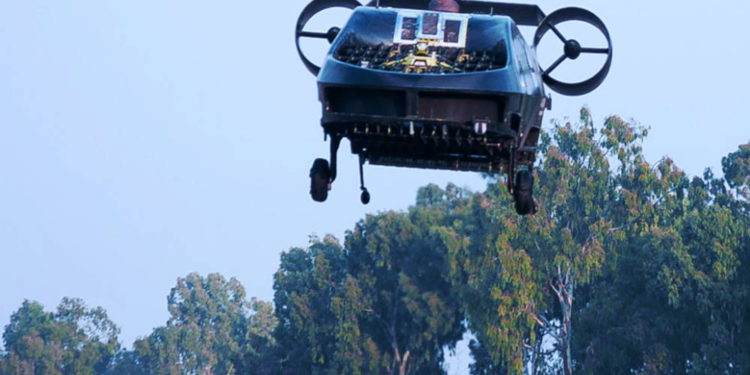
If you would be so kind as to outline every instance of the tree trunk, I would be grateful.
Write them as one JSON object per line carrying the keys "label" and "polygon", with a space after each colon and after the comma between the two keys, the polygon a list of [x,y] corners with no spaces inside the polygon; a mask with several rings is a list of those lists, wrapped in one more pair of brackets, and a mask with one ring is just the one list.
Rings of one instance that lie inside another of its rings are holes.
{"label": "tree trunk", "polygon": [[572,331],[572,315],[573,295],[574,283],[570,267],[563,273],[559,267],[555,282],[553,283],[552,288],[556,295],[562,311],[562,321],[558,343],[563,364],[563,370],[565,375],[572,375],[572,355],[571,351]]}
{"label": "tree trunk", "polygon": [[411,351],[407,350],[402,357],[400,352],[395,344],[396,343],[392,343],[394,356],[391,367],[388,370],[389,373],[395,375],[396,368],[398,371],[398,375],[406,375],[409,369],[408,366],[408,361],[410,356],[410,352]]}
{"label": "tree trunk", "polygon": [[572,281],[569,281],[565,287],[565,298],[562,302],[561,307],[563,307],[563,321],[562,328],[563,352],[562,350],[564,370],[565,375],[572,375],[572,357],[571,352],[572,330],[572,321],[571,321],[573,297],[573,292]]}
{"label": "tree trunk", "polygon": [[407,350],[403,358],[399,367],[399,375],[405,375],[407,374],[408,366],[407,368],[408,360],[410,355],[410,351]]}
{"label": "tree trunk", "polygon": [[544,330],[540,328],[537,339],[532,348],[528,350],[529,354],[530,371],[530,375],[537,375],[539,366],[544,357],[541,353],[544,336]]}

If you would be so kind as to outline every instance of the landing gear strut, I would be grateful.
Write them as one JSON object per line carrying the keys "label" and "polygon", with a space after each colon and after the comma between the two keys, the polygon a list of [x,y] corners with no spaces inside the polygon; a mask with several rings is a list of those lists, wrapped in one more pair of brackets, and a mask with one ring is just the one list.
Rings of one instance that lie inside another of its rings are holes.
{"label": "landing gear strut", "polygon": [[[321,158],[315,159],[309,174],[311,181],[310,188],[310,192],[312,199],[318,202],[323,202],[327,199],[328,193],[334,180],[336,179],[337,169],[337,160],[336,156],[341,140],[341,136],[331,134],[330,163],[326,160]],[[363,167],[366,158],[360,154],[359,161],[360,188],[362,192],[359,200],[364,204],[369,204],[371,196],[364,184]]]}
{"label": "landing gear strut", "polygon": [[361,200],[362,204],[368,204],[370,200],[370,195],[366,187],[364,186],[363,167],[365,160],[365,159],[364,155],[360,154],[359,157],[359,166],[360,184],[360,188],[362,192],[361,195]]}

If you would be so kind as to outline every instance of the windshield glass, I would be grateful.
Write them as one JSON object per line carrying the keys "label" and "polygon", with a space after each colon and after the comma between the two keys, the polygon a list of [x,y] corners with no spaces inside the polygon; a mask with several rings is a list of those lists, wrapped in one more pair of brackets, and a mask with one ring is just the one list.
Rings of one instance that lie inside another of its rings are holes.
{"label": "windshield glass", "polygon": [[359,8],[353,14],[333,48],[333,57],[337,60],[364,68],[410,73],[446,74],[499,69],[506,67],[508,54],[506,41],[509,21],[506,17],[473,15],[425,11],[367,8]]}

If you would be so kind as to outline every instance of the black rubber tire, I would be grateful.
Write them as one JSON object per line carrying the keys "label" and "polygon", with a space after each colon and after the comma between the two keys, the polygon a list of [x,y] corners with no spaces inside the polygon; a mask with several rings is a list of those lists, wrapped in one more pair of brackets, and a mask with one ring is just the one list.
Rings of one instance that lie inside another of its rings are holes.
{"label": "black rubber tire", "polygon": [[370,194],[367,190],[363,190],[361,194],[361,200],[362,204],[366,205],[370,202],[370,198],[371,198]]}
{"label": "black rubber tire", "polygon": [[310,193],[313,200],[319,202],[324,202],[327,198],[330,182],[330,168],[327,160],[318,157],[314,162],[311,168],[310,173],[311,184],[310,185]]}
{"label": "black rubber tire", "polygon": [[534,179],[532,173],[527,170],[517,171],[515,178],[514,193],[515,209],[519,215],[523,215],[534,214],[536,211],[536,206],[533,197],[533,191]]}

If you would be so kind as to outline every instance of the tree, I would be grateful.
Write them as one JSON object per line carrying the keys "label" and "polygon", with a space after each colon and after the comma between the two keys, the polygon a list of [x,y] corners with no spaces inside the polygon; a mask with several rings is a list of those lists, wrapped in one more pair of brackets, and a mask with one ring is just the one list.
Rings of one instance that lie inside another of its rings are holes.
{"label": "tree", "polygon": [[750,224],[747,193],[750,149],[746,144],[723,160],[724,178],[717,178],[710,172],[691,180],[667,157],[652,166],[644,157],[641,146],[649,131],[613,115],[597,128],[585,108],[577,124],[556,125],[542,140],[536,192],[539,213],[523,218],[512,212],[512,199],[494,175],[485,193],[471,194],[450,184],[445,190],[433,185],[420,189],[415,206],[406,213],[389,212],[366,217],[347,236],[343,247],[332,237],[284,254],[277,278],[277,310],[280,314],[279,339],[290,345],[282,357],[291,373],[441,373],[441,347],[453,345],[464,318],[477,338],[470,346],[475,359],[470,372],[483,375],[527,372],[532,374],[611,373],[619,374],[694,373],[738,374],[747,372],[750,318]]}
{"label": "tree", "polygon": [[726,181],[730,187],[738,189],[741,196],[746,199],[750,199],[750,143],[739,145],[739,150],[730,154],[722,159],[723,170]]}
{"label": "tree", "polygon": [[742,374],[750,371],[750,354],[746,349],[750,343],[747,333],[750,328],[750,274],[750,208],[748,204],[750,181],[750,144],[739,145],[739,149],[722,159],[724,178],[715,178],[709,170],[698,185],[708,191],[699,195],[702,204],[694,204],[695,210],[686,224],[685,236],[689,238],[693,254],[701,277],[693,288],[694,294],[686,294],[683,299],[697,306],[696,314],[703,323],[705,333],[696,344],[701,349],[693,354],[688,367],[694,373],[719,374]]}
{"label": "tree", "polygon": [[356,283],[363,297],[360,318],[363,339],[372,342],[367,355],[381,366],[371,368],[365,373],[382,372],[390,374],[442,374],[443,347],[453,347],[463,334],[463,313],[459,303],[453,295],[448,275],[447,252],[436,229],[442,221],[441,211],[425,206],[414,207],[408,214],[389,212],[368,217],[359,223],[347,237],[346,245],[351,276]]}
{"label": "tree", "polygon": [[256,301],[248,301],[243,286],[234,278],[227,280],[219,274],[210,274],[205,278],[192,272],[187,277],[178,279],[176,287],[171,290],[168,299],[169,319],[166,326],[156,328],[148,337],[136,341],[134,346],[137,358],[131,361],[139,364],[150,374],[196,374],[205,375],[218,374],[223,375],[270,372],[263,356],[273,342],[270,333],[275,323],[270,313],[268,304]]}
{"label": "tree", "polygon": [[[722,167],[724,174],[724,179],[729,187],[735,190],[736,194],[740,199],[732,199],[733,197],[729,197],[732,202],[743,210],[745,215],[750,214],[750,142],[739,146],[739,150],[726,156],[722,160]],[[716,185],[723,186],[724,181]]]}
{"label": "tree", "polygon": [[274,355],[276,348],[276,344],[273,334],[278,322],[274,312],[273,303],[262,301],[252,298],[250,306],[252,313],[250,320],[246,337],[245,363],[249,373],[253,373],[259,375],[269,375],[275,372],[276,366]]}
{"label": "tree", "polygon": [[142,362],[137,352],[133,350],[127,350],[123,349],[117,353],[113,360],[111,368],[106,373],[106,375],[150,375],[146,367]]}
{"label": "tree", "polygon": [[[477,358],[471,373],[573,373],[741,373],[748,359],[741,349],[747,325],[747,279],[742,259],[747,259],[747,205],[740,199],[746,182],[747,146],[723,159],[726,179],[715,179],[711,173],[690,181],[668,157],[653,166],[646,162],[641,145],[648,132],[613,115],[599,128],[595,127],[588,111],[583,109],[578,124],[556,125],[549,135],[543,135],[540,166],[535,170],[538,214],[521,218],[510,210],[512,201],[500,182],[491,176],[487,190],[463,202],[455,200],[441,231],[443,242],[449,250],[453,285],[465,307],[469,325],[479,341],[471,347]],[[426,200],[441,196],[439,189],[431,188]]]}
{"label": "tree", "polygon": [[0,373],[18,375],[42,375],[103,374],[107,371],[112,359],[119,348],[117,337],[119,330],[108,318],[105,310],[100,307],[90,309],[79,299],[64,298],[54,313],[44,311],[43,306],[36,302],[24,301],[19,310],[12,314],[10,324],[6,326],[3,334],[6,356],[0,363]]}
{"label": "tree", "polygon": [[668,158],[652,168],[621,184],[634,187],[630,190],[632,199],[625,200],[632,219],[624,230],[626,240],[618,244],[607,261],[609,272],[590,286],[588,293],[587,308],[579,313],[579,357],[586,374],[617,369],[616,373],[699,373],[736,374],[747,372],[747,356],[740,347],[742,338],[736,334],[746,328],[747,314],[739,311],[748,311],[745,297],[749,286],[742,259],[747,259],[747,214],[728,192],[723,180],[714,178],[710,172],[689,182]]}
{"label": "tree", "polygon": [[[454,284],[465,304],[470,327],[496,367],[506,368],[513,373],[521,373],[526,364],[532,364],[532,370],[543,365],[551,351],[542,347],[543,337],[554,339],[554,351],[559,354],[566,375],[572,371],[571,347],[574,292],[578,286],[587,284],[600,272],[604,256],[603,243],[613,236],[616,230],[611,218],[617,210],[612,173],[607,156],[608,148],[598,147],[602,139],[615,134],[621,121],[615,118],[608,120],[611,128],[598,134],[587,110],[582,110],[580,126],[556,126],[551,137],[544,135],[541,147],[544,156],[536,173],[537,215],[522,218],[512,211],[511,197],[493,176],[485,194],[477,194],[460,210],[460,218],[444,228],[443,238],[451,253]],[[626,135],[627,142],[634,143],[641,135],[632,129]],[[626,148],[622,155],[623,159],[630,156]],[[476,366],[475,374],[484,371]],[[636,149],[630,143],[622,146]]]}
{"label": "tree", "polygon": [[331,310],[332,299],[346,276],[346,266],[343,256],[343,250],[334,237],[328,236],[322,242],[316,238],[311,239],[311,246],[307,249],[295,248],[281,254],[281,263],[274,277],[274,300],[276,312],[279,323],[274,334],[279,350],[277,354],[281,374],[324,374],[336,372],[333,368],[336,355],[336,341],[337,319]]}
{"label": "tree", "polygon": [[446,252],[433,228],[441,221],[441,210],[425,206],[411,210],[408,214],[391,212],[369,216],[357,224],[354,230],[348,233],[344,248],[330,235],[322,241],[314,239],[309,249],[293,249],[283,254],[280,268],[275,277],[275,301],[280,323],[276,335],[282,354],[281,359],[286,373],[336,374],[340,373],[363,374],[375,373],[396,374],[442,374],[443,348],[455,345],[464,331],[460,305],[452,295],[447,273]]}

